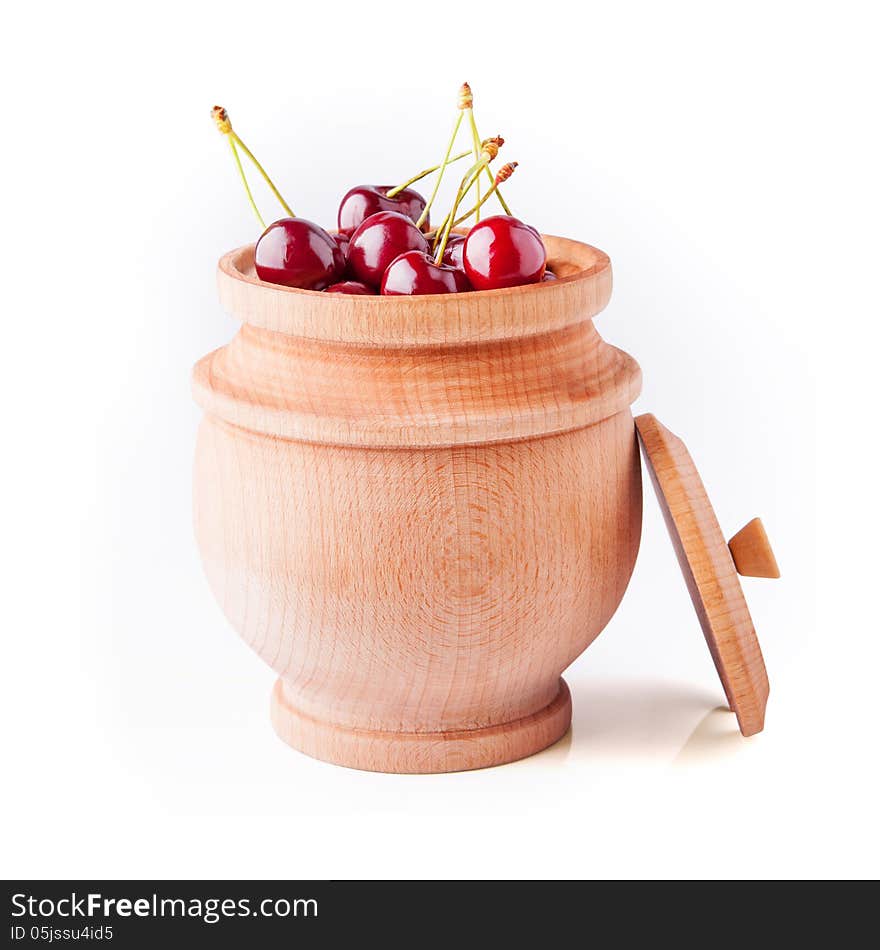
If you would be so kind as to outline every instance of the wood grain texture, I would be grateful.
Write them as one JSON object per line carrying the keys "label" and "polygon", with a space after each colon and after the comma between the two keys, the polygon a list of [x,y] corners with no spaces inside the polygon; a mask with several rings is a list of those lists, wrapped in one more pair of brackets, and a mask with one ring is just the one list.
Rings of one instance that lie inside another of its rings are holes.
{"label": "wood grain texture", "polygon": [[754,518],[730,539],[729,546],[738,574],[745,576],[771,578],[780,578],[780,571],[761,518]]}
{"label": "wood grain texture", "polygon": [[[559,674],[592,642],[613,614],[630,579],[641,535],[641,487],[638,448],[629,403],[638,393],[641,378],[636,362],[603,342],[591,323],[590,293],[554,295],[554,283],[519,290],[538,303],[510,303],[516,294],[466,294],[453,307],[438,298],[406,298],[405,328],[388,326],[368,345],[364,339],[365,318],[352,310],[349,297],[289,291],[241,277],[243,288],[225,296],[241,305],[245,325],[230,345],[200,362],[194,372],[194,395],[206,409],[196,452],[194,493],[196,533],[210,585],[235,629],[280,676],[272,701],[272,720],[281,738],[314,757],[359,768],[398,772],[445,771],[499,764],[540,750],[564,734],[570,720],[570,699]],[[594,281],[593,263],[579,276],[578,263],[601,254],[580,244],[556,269],[570,272],[569,284]],[[383,322],[398,301],[364,298]],[[276,330],[246,322],[263,309],[274,314]],[[320,309],[324,337],[303,335]],[[488,329],[507,327],[507,337],[496,338]],[[281,315],[278,290],[291,308]]]}
{"label": "wood grain texture", "polygon": [[520,719],[493,726],[438,733],[385,732],[377,730],[364,731],[340,728],[332,723],[308,717],[287,701],[285,681],[278,679],[272,694],[271,712],[272,722],[279,736],[295,748],[315,758],[361,770],[417,774],[458,771],[506,764],[547,748],[564,735],[569,727],[572,713],[570,692],[561,677],[555,700],[536,713]]}
{"label": "wood grain texture", "polygon": [[593,424],[628,408],[641,388],[641,372],[632,357],[603,342],[589,320],[550,333],[487,343],[429,347],[375,348],[292,337],[244,325],[230,344],[202,359],[193,370],[193,392],[198,403],[209,413],[251,430],[286,438],[349,445],[398,446],[452,445],[507,440],[557,433]]}
{"label": "wood grain texture", "polygon": [[248,245],[226,254],[219,262],[218,286],[221,303],[233,316],[252,326],[306,338],[393,347],[489,341],[545,333],[596,315],[607,305],[612,289],[612,274],[609,257],[595,247],[563,238],[544,236],[550,266],[560,279],[543,284],[464,294],[386,297],[336,295],[331,306],[327,294],[267,284],[256,276],[253,265],[254,245]]}
{"label": "wood grain texture", "polygon": [[733,559],[694,463],[683,442],[649,413],[635,419],[654,487],[690,594],[731,709],[736,713],[742,735],[750,736],[763,730],[769,684],[761,650],[739,581]]}

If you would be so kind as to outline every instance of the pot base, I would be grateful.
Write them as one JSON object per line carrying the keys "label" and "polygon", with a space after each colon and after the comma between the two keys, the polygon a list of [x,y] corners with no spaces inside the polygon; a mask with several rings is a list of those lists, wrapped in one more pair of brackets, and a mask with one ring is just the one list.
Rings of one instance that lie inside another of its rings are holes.
{"label": "pot base", "polygon": [[284,695],[282,679],[276,682],[271,699],[271,720],[276,733],[292,747],[314,758],[356,769],[394,773],[437,773],[470,770],[505,764],[531,755],[552,745],[567,732],[571,719],[571,697],[565,681],[560,678],[559,692],[550,704],[532,715],[510,722],[483,728],[453,732],[419,733],[372,732],[342,727],[305,716],[291,706]]}

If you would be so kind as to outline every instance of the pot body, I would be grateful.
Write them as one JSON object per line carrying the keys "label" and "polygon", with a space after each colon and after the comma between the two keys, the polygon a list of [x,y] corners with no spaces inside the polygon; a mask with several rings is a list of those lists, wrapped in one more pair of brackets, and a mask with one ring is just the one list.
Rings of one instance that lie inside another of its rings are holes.
{"label": "pot body", "polygon": [[629,403],[638,391],[639,375],[635,361],[601,341],[590,319],[576,319],[544,333],[401,346],[309,338],[247,324],[231,344],[197,364],[195,394],[206,410],[195,455],[195,531],[211,587],[236,631],[280,676],[272,698],[272,723],[286,741],[313,756],[353,767],[403,772],[449,771],[507,762],[546,747],[566,732],[571,701],[560,674],[602,630],[620,602],[635,564],[641,525],[640,461]]}

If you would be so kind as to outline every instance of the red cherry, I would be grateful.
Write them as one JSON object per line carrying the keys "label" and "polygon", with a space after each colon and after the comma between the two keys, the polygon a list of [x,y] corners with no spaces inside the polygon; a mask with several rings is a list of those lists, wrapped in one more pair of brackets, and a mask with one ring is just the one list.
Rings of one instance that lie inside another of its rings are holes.
{"label": "red cherry", "polygon": [[379,212],[364,220],[351,237],[349,245],[349,266],[356,278],[368,284],[378,287],[388,266],[396,257],[410,250],[427,251],[427,240],[411,219],[397,212]]}
{"label": "red cherry", "polygon": [[456,268],[464,272],[463,256],[465,237],[464,235],[450,234],[443,256],[443,263]]}
{"label": "red cherry", "polygon": [[349,245],[352,232],[349,231],[333,232],[331,235],[341,250],[345,264],[343,272],[340,276],[345,280],[352,276],[348,264]]}
{"label": "red cherry", "polygon": [[466,291],[470,289],[466,276],[461,270],[444,264],[436,264],[431,256],[425,251],[413,250],[400,255],[386,269],[381,286],[381,295],[416,295],[454,293]]}
{"label": "red cherry", "polygon": [[375,289],[359,281],[351,280],[347,280],[333,284],[325,289],[325,293],[335,293],[355,295],[376,295]]}
{"label": "red cherry", "polygon": [[306,289],[321,290],[338,280],[344,270],[345,262],[342,252],[333,237],[320,226],[302,218],[283,218],[270,225],[264,232],[256,244],[254,256],[255,270],[260,279],[277,284]]}
{"label": "red cherry", "polygon": [[[395,186],[359,185],[349,190],[340,203],[338,214],[338,226],[340,231],[345,229],[352,230],[358,227],[365,219],[378,212],[387,211],[400,213],[417,222],[426,205],[426,199],[416,191],[406,187],[391,199],[385,194]],[[428,230],[429,224],[427,218],[423,225],[423,230]]]}
{"label": "red cherry", "polygon": [[540,282],[545,272],[546,252],[538,231],[515,218],[505,215],[496,215],[485,219],[471,229],[465,241],[463,255],[464,269],[475,290],[486,290]]}
{"label": "red cherry", "polygon": [[349,243],[351,235],[351,231],[341,231],[331,234],[331,236],[337,244],[347,261]]}

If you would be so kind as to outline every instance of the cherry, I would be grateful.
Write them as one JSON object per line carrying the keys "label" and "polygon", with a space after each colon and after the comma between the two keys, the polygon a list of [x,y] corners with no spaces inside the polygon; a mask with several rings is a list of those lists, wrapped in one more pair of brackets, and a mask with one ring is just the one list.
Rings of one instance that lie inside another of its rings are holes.
{"label": "cherry", "polygon": [[[426,206],[426,199],[414,189],[406,188],[401,190],[392,198],[387,197],[387,192],[392,190],[394,186],[359,185],[349,190],[340,203],[338,214],[338,226],[340,231],[356,229],[366,218],[379,212],[386,211],[401,213],[416,223]],[[424,230],[428,229],[427,218],[424,223]]]}
{"label": "cherry", "polygon": [[546,282],[555,281],[558,279],[554,273],[547,268],[542,278],[542,282]]}
{"label": "cherry", "polygon": [[396,212],[383,211],[370,216],[361,223],[352,236],[349,245],[349,266],[357,280],[378,287],[381,283],[386,269],[395,258],[409,250],[427,251],[428,244],[424,235],[410,218]]}
{"label": "cherry", "polygon": [[416,295],[454,293],[470,290],[466,276],[461,270],[444,264],[437,264],[427,251],[412,250],[398,256],[386,269],[381,286],[381,295]]}
{"label": "cherry", "polygon": [[340,231],[331,234],[331,236],[337,244],[342,252],[344,257],[347,259],[348,253],[348,248],[352,231]]}
{"label": "cherry", "polygon": [[375,295],[376,291],[371,287],[359,281],[351,280],[348,280],[333,284],[325,289],[325,293],[336,293],[354,295]]}
{"label": "cherry", "polygon": [[442,259],[443,264],[453,267],[464,272],[463,256],[465,236],[457,234],[450,234]]}
{"label": "cherry", "polygon": [[333,283],[341,276],[345,266],[345,261],[340,247],[331,235],[318,225],[303,218],[283,218],[268,226],[256,244],[254,259],[256,272],[260,279],[282,285],[306,289],[321,290]]}
{"label": "cherry", "polygon": [[465,241],[463,253],[464,270],[475,290],[486,290],[540,282],[545,272],[546,262],[546,250],[537,231],[512,216],[496,215],[485,219],[471,229]]}

